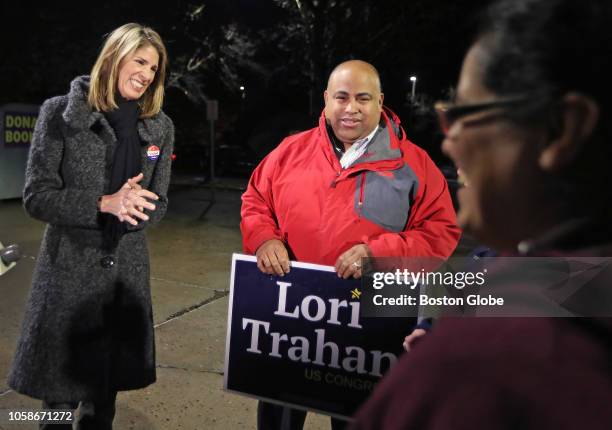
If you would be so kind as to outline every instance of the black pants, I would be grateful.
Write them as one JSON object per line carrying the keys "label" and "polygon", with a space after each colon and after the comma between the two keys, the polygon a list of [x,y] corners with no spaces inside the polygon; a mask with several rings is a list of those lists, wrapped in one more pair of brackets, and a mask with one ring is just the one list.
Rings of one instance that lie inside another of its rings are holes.
{"label": "black pants", "polygon": [[[76,430],[112,430],[112,425],[115,414],[115,404],[117,392],[111,392],[106,398],[100,399],[92,402],[88,401],[81,402],[80,414],[76,422]],[[43,401],[43,409],[70,409],[74,410],[78,408],[78,403],[72,403],[50,402]],[[73,430],[72,424],[40,424],[39,430]]]}
{"label": "black pants", "polygon": [[[286,407],[262,401],[259,401],[257,415],[257,430],[302,430],[306,419],[306,411]],[[349,422],[331,417],[331,430],[344,430]]]}

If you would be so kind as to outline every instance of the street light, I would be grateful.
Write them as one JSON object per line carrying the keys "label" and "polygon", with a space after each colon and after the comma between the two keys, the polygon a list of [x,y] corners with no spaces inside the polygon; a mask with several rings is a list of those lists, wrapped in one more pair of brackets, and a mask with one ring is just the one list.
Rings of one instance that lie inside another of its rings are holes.
{"label": "street light", "polygon": [[240,86],[239,89],[241,91],[241,95],[242,99],[244,99],[246,95],[245,88],[244,86]]}
{"label": "street light", "polygon": [[416,76],[411,76],[410,79],[411,83],[412,81],[411,98],[411,102],[414,102],[415,95],[415,91],[417,78]]}

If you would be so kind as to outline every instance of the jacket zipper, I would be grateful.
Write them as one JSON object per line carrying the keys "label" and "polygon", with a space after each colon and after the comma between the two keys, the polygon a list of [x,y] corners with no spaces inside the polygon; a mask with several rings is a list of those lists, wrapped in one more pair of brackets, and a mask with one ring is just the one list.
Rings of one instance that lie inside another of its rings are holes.
{"label": "jacket zipper", "polygon": [[336,173],[336,177],[331,181],[330,186],[331,188],[335,188],[339,177],[341,176],[341,171],[337,171]]}
{"label": "jacket zipper", "polygon": [[358,205],[358,214],[359,218],[361,218],[363,205],[364,201],[364,197],[366,181],[366,173],[364,170],[361,175],[361,182],[359,198]]}

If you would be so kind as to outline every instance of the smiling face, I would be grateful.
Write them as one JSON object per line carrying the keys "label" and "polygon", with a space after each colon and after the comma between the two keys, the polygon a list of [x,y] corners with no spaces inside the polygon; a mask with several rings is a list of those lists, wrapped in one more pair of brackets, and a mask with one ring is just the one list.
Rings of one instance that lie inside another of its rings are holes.
{"label": "smiling face", "polygon": [[330,76],[327,89],[324,93],[325,107],[325,117],[329,122],[336,136],[345,146],[349,146],[356,141],[369,135],[379,123],[382,110],[383,98],[380,88],[379,78],[373,67],[366,63],[359,61],[349,61],[338,66]]}
{"label": "smiling face", "polygon": [[142,96],[153,81],[158,68],[159,56],[157,51],[152,45],[146,45],[127,55],[120,63],[117,84],[117,88],[121,96],[128,100],[134,100],[138,99]]}
{"label": "smiling face", "polygon": [[[458,191],[459,206],[458,223],[463,229],[485,243],[500,249],[512,249],[520,241],[537,231],[542,222],[536,209],[543,201],[543,175],[538,166],[538,159],[545,137],[541,132],[515,124],[493,109],[464,116],[452,124],[442,145],[443,152],[451,158],[458,169],[460,180],[466,185]],[[457,91],[457,105],[492,102],[503,98],[488,90],[482,83],[485,49],[477,44],[467,54],[462,68]]]}

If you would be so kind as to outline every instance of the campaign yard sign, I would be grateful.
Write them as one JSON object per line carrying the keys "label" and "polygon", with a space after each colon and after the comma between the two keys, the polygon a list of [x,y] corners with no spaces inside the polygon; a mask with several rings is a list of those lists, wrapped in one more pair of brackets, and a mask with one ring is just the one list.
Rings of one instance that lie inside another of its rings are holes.
{"label": "campaign yard sign", "polygon": [[262,274],[257,267],[255,257],[233,254],[225,362],[224,389],[297,408],[311,410],[339,417],[350,417],[370,394],[376,384],[401,353],[404,336],[411,332],[416,322],[415,318],[360,318],[360,281],[339,279],[332,267],[292,262],[290,273],[282,277]]}

